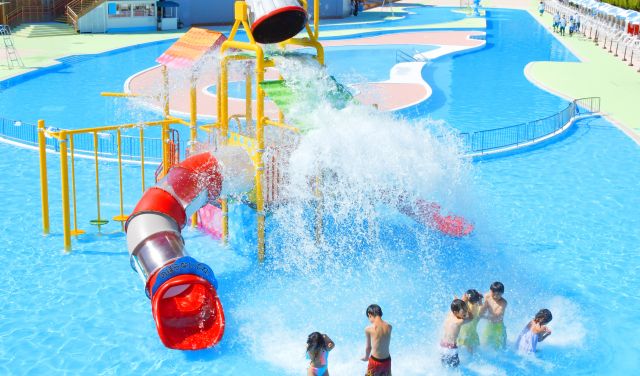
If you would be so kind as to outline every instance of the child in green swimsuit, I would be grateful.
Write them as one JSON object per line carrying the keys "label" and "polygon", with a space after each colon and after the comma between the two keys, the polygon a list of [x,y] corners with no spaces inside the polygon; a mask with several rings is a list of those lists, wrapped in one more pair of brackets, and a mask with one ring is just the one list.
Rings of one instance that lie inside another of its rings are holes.
{"label": "child in green swimsuit", "polygon": [[486,317],[489,321],[487,324],[483,333],[483,344],[487,345],[497,350],[501,350],[505,348],[506,344],[506,329],[503,322],[504,313],[507,306],[507,301],[503,298],[504,286],[501,282],[494,282],[490,287],[490,291],[485,294],[485,302],[483,308]]}
{"label": "child in green swimsuit", "polygon": [[476,289],[469,289],[462,298],[466,297],[468,307],[473,317],[471,321],[462,325],[457,342],[458,346],[465,346],[471,354],[480,344],[480,340],[477,331],[478,322],[483,310],[483,297]]}

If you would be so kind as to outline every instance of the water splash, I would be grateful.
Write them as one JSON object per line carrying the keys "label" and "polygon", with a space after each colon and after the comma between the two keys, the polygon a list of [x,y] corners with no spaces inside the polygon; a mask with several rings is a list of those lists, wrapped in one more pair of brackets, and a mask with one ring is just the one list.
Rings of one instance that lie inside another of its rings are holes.
{"label": "water splash", "polygon": [[[248,279],[247,295],[242,297],[237,310],[242,339],[254,356],[290,374],[299,374],[307,366],[304,357],[304,340],[307,334],[316,330],[328,333],[338,345],[331,355],[331,369],[340,374],[361,374],[365,364],[358,359],[364,354],[364,336],[361,330],[368,324],[364,312],[369,303],[379,303],[391,323],[396,326],[392,351],[402,360],[397,369],[401,374],[412,375],[438,361],[437,357],[424,360],[424,345],[435,347],[437,338],[431,335],[439,329],[442,312],[433,308],[450,298],[445,291],[446,271],[439,267],[437,259],[447,252],[447,239],[399,213],[396,207],[419,198],[440,203],[444,211],[467,215],[471,197],[471,165],[463,156],[459,140],[439,123],[428,120],[411,121],[380,112],[371,107],[350,103],[337,110],[330,94],[337,85],[319,66],[305,58],[278,58],[277,67],[295,93],[296,100],[291,109],[292,118],[305,123],[306,132],[294,144],[285,165],[286,182],[282,188],[282,200],[268,219],[267,262]],[[321,238],[317,238],[314,230],[318,205],[321,209],[323,226]]]}

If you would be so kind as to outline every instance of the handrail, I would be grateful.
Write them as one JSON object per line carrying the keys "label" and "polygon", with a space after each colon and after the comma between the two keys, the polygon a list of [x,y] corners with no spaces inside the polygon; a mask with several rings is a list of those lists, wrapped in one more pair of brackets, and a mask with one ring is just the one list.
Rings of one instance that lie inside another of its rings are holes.
{"label": "handrail", "polygon": [[66,11],[67,5],[72,1],[66,0],[58,0],[53,2],[52,13],[53,17],[58,17],[64,15],[66,15]]}
{"label": "handrail", "polygon": [[[38,146],[38,130],[36,125],[8,119],[0,118],[0,137],[18,143],[29,146]],[[102,134],[104,132],[127,128],[122,126],[103,127],[97,132],[100,136],[100,148],[99,157],[105,159],[111,159],[117,156],[117,139],[110,134]],[[121,135],[121,154],[125,162],[139,162],[141,157],[140,138],[137,136]],[[65,130],[66,135],[76,134],[75,143],[75,152],[80,156],[92,156],[94,151],[93,137],[77,134],[82,132],[86,133],[86,129],[83,130]],[[160,138],[145,137],[142,143],[144,150],[144,158],[149,162],[157,163],[162,160],[162,144]],[[59,151],[59,130],[50,128],[46,133],[47,148],[56,152]],[[177,140],[178,152],[183,147]],[[159,124],[159,121],[152,124]]]}
{"label": "handrail", "polygon": [[468,155],[476,156],[495,153],[532,145],[561,133],[579,116],[592,115],[600,111],[600,97],[589,97],[574,100],[565,108],[557,113],[550,116],[525,123],[493,129],[478,131],[471,133],[464,132],[459,134],[466,146]]}
{"label": "handrail", "polygon": [[[13,27],[22,23],[22,17],[23,13],[22,12],[22,8],[20,7],[21,8],[17,8],[10,12],[8,12],[6,17],[7,21],[6,21],[8,25]],[[20,18],[20,21],[18,21],[18,18]]]}
{"label": "handrail", "polygon": [[78,31],[78,22],[80,18],[88,13],[97,7],[105,2],[107,0],[70,0],[66,7],[66,14],[70,22],[73,26],[76,31]]}

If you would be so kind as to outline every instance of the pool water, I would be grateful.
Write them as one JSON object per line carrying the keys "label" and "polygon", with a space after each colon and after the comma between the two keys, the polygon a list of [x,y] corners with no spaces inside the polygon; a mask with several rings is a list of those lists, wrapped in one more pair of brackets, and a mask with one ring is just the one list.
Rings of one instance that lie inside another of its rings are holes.
{"label": "pool water", "polygon": [[[41,237],[37,154],[0,143],[1,162],[4,212],[0,225],[0,261],[5,272],[0,276],[0,374],[134,374],[299,375],[305,370],[304,341],[312,330],[327,332],[337,343],[329,364],[333,375],[364,374],[364,364],[358,360],[364,350],[365,307],[377,301],[394,327],[392,346],[394,373],[402,375],[441,375],[437,347],[443,318],[452,297],[471,287],[484,292],[494,279],[504,282],[509,305],[505,318],[510,343],[538,309],[545,307],[553,311],[552,336],[541,345],[537,358],[521,357],[510,350],[500,355],[485,350],[472,357],[462,352],[461,375],[632,374],[638,369],[640,346],[633,292],[638,288],[639,205],[640,147],[604,119],[580,120],[568,136],[552,144],[520,154],[469,164],[462,161],[457,186],[460,202],[473,202],[465,213],[478,224],[474,236],[459,241],[427,231],[390,208],[381,210],[374,227],[366,222],[342,228],[327,218],[326,247],[315,249],[295,240],[308,238],[311,229],[288,229],[294,238],[279,238],[288,223],[274,214],[268,221],[268,257],[264,265],[256,264],[253,211],[241,205],[231,206],[231,239],[228,248],[196,231],[184,230],[188,253],[215,269],[227,318],[226,336],[218,348],[194,352],[167,351],[158,340],[148,302],[139,279],[130,268],[123,235],[113,221],[98,234],[87,223],[95,217],[92,166],[88,160],[77,160],[79,224],[91,233],[74,241],[74,252],[65,256],[61,250],[60,189],[57,156],[49,156],[52,235]],[[529,31],[542,51],[558,42],[539,33],[531,16],[519,11],[490,11],[489,48],[435,63],[434,88],[441,91],[440,105],[431,102],[403,113],[412,118],[431,116],[463,129],[466,110],[479,127],[494,128],[489,119],[510,124],[553,112],[564,103],[518,77],[527,61],[544,58],[511,44],[513,59],[505,60],[508,48],[500,46],[500,40],[518,37],[509,22]],[[66,102],[53,94],[67,81],[71,89],[117,90],[131,73],[148,67],[167,45],[159,44],[126,51],[119,58],[137,57],[117,66],[118,54],[96,58],[95,67],[115,80],[105,86],[91,80],[92,62],[81,62],[10,87],[1,93],[0,110],[8,117],[32,121],[51,105],[66,106]],[[87,96],[86,111],[51,111],[42,116],[63,127],[102,124],[86,114],[112,122],[107,103],[89,100],[97,93]],[[494,74],[496,82],[517,81],[506,90],[488,85],[488,92],[469,87],[500,62],[511,81]],[[408,168],[431,169],[442,193],[449,191],[439,167],[452,151],[436,143],[446,155]],[[118,214],[117,188],[101,186],[104,218]],[[125,190],[125,211],[129,212],[140,197],[140,189]],[[139,180],[138,168],[126,166],[123,174],[127,188]],[[511,106],[524,106],[525,100],[511,101],[516,90],[536,99],[521,111],[510,110]],[[99,173],[111,182],[117,181],[116,166],[104,162]],[[399,123],[398,137],[414,134]],[[572,60],[563,49],[556,58]],[[115,115],[127,120],[134,110]]]}
{"label": "pool water", "polygon": [[[447,56],[437,59],[423,69],[423,78],[432,86],[433,94],[426,102],[402,112],[410,116],[423,116],[427,114],[436,119],[444,119],[452,126],[466,132],[498,128],[522,123],[549,116],[567,106],[566,101],[537,87],[527,80],[522,71],[528,63],[536,61],[556,61],[577,62],[576,58],[540,24],[523,11],[487,9],[487,28],[486,45],[483,49],[465,53],[459,56]],[[491,99],[486,98],[489,91]]]}

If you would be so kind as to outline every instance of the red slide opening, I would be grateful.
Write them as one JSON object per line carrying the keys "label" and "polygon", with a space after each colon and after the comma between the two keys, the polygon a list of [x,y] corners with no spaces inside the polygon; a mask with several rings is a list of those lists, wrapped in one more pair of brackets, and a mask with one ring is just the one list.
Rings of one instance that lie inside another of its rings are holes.
{"label": "red slide opening", "polygon": [[152,310],[158,333],[164,345],[169,348],[183,350],[195,350],[207,348],[216,345],[221,339],[224,332],[224,313],[215,288],[206,280],[198,276],[190,274],[183,274],[172,278],[161,285],[152,297]]}

